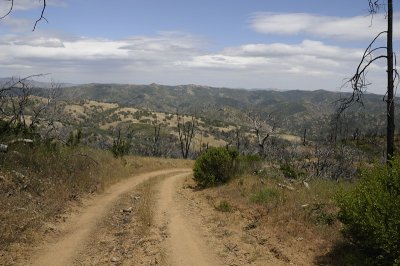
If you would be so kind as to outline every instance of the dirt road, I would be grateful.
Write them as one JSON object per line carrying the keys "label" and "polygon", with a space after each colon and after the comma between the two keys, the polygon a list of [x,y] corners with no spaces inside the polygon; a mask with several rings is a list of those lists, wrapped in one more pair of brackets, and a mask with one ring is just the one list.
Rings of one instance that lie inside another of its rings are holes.
{"label": "dirt road", "polygon": [[291,264],[268,239],[259,239],[244,228],[250,221],[243,219],[240,213],[222,213],[215,210],[215,205],[193,189],[192,169],[167,169],[135,176],[110,187],[106,192],[83,203],[83,207],[71,214],[65,223],[57,225],[56,233],[48,238],[47,244],[35,250],[34,254],[19,265],[174,265],[194,265],[286,265]]}
{"label": "dirt road", "polygon": [[164,180],[161,187],[161,191],[157,209],[156,222],[162,228],[166,228],[166,232],[168,237],[164,243],[164,249],[166,253],[166,264],[171,265],[183,266],[186,265],[197,265],[201,266],[212,265],[222,265],[221,263],[213,252],[207,245],[206,241],[202,236],[198,229],[194,225],[190,223],[190,217],[185,216],[187,214],[182,208],[184,207],[180,199],[177,194],[177,191],[182,184],[182,179],[185,175],[182,176],[176,175]]}
{"label": "dirt road", "polygon": [[[154,264],[169,265],[220,265],[218,258],[208,249],[206,241],[198,230],[190,223],[182,210],[183,206],[176,201],[177,189],[183,184],[183,179],[191,175],[191,169],[169,169],[140,175],[121,182],[113,186],[105,193],[88,202],[84,203],[84,207],[77,213],[73,213],[68,221],[60,229],[60,235],[51,242],[38,249],[36,253],[27,264],[34,265],[96,265],[100,264],[107,265],[111,264],[122,265],[150,265]],[[148,238],[135,241],[129,241],[135,239],[134,232],[135,228],[115,226],[118,222],[118,215],[126,217],[126,212],[118,212],[116,205],[123,204],[123,196],[133,192],[139,185],[152,180],[155,191],[153,204],[154,212],[154,222],[149,227]],[[124,253],[116,257],[109,255],[119,249],[123,249]],[[103,239],[114,239],[108,242],[110,246],[104,245]],[[132,250],[134,255],[127,255],[126,250]],[[107,224],[106,219],[115,220]],[[120,235],[126,235],[122,239]]]}
{"label": "dirt road", "polygon": [[63,226],[61,239],[56,239],[54,243],[50,243],[42,247],[33,257],[29,263],[32,265],[71,265],[75,255],[79,253],[96,229],[97,224],[104,218],[110,208],[120,196],[132,190],[141,183],[153,177],[164,175],[176,174],[180,172],[187,172],[191,169],[167,169],[143,174],[123,181],[109,188],[107,192],[95,198],[96,199],[86,203],[84,208],[71,216],[68,223]]}

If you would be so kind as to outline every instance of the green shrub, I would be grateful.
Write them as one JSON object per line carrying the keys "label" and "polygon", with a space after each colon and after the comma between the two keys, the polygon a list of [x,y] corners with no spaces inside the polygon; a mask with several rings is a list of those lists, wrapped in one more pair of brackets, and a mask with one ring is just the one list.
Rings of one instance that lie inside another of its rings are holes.
{"label": "green shrub", "polygon": [[116,158],[121,157],[122,157],[128,154],[131,147],[131,144],[129,140],[128,139],[124,139],[121,135],[121,130],[118,130],[117,135],[117,136],[113,141],[113,145],[110,149],[110,150]]}
{"label": "green shrub", "polygon": [[238,153],[236,150],[223,148],[224,147],[215,148],[210,148],[198,157],[195,163],[194,170],[194,178],[197,183],[200,187],[208,187],[213,186],[224,183],[228,181],[237,174],[236,167],[237,169],[237,163]]}
{"label": "green shrub", "polygon": [[280,168],[281,171],[284,176],[285,177],[291,179],[297,179],[305,174],[300,172],[299,172],[291,165],[287,163],[285,163],[281,165]]}
{"label": "green shrub", "polygon": [[352,191],[340,194],[337,199],[340,207],[338,218],[344,225],[343,233],[348,239],[358,247],[376,264],[390,265],[395,264],[400,264],[400,161],[397,159],[393,161],[392,168],[385,166],[376,167],[371,170],[363,172],[362,179]]}

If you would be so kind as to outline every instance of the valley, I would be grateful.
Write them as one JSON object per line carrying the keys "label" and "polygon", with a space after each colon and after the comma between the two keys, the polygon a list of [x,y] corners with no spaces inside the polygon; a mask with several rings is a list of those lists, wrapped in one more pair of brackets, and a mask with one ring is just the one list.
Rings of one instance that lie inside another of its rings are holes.
{"label": "valley", "polygon": [[[335,113],[335,104],[343,94],[322,91],[250,91],[192,86],[169,87],[160,89],[160,85],[110,85],[90,84],[77,87],[42,88],[28,87],[22,99],[17,88],[9,94],[11,101],[22,101],[17,113],[10,103],[4,102],[5,112],[1,142],[7,144],[9,150],[0,154],[3,219],[8,225],[1,233],[3,237],[1,256],[6,265],[270,265],[335,265],[363,255],[341,235],[342,224],[338,217],[338,194],[351,190],[362,176],[362,172],[384,158],[383,134],[384,128],[379,107],[379,96],[367,94],[364,107],[356,106],[339,117]],[[202,171],[209,171],[203,178],[215,178],[203,183],[200,178]],[[212,156],[213,152],[224,153],[203,161],[202,157]],[[127,102],[127,97],[144,100]],[[222,176],[226,176],[224,181],[216,181]]]}

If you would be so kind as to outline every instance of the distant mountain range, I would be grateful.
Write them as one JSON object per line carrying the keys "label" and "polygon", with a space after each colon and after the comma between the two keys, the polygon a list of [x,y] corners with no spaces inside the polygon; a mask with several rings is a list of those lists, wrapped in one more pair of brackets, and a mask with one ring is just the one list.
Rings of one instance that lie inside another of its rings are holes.
{"label": "distant mountain range", "polygon": [[[212,120],[221,120],[238,124],[243,118],[243,114],[249,111],[258,111],[261,115],[273,114],[281,127],[293,134],[301,135],[304,129],[308,128],[310,134],[317,135],[326,130],[334,115],[337,108],[337,102],[344,97],[349,97],[351,93],[341,93],[322,90],[312,91],[305,91],[295,90],[289,91],[232,89],[193,85],[168,86],[157,84],[144,85],[98,84],[93,83],[76,86],[59,88],[59,97],[67,101],[78,102],[84,100],[93,100],[101,102],[118,103],[119,105],[170,113],[181,112],[194,114]],[[353,131],[357,128],[364,131],[369,130],[380,131],[384,130],[386,107],[381,95],[369,94],[364,94],[364,105],[355,105],[347,111],[345,117],[348,127],[352,127],[347,131]]]}
{"label": "distant mountain range", "polygon": [[[31,79],[27,79],[26,82],[31,86],[38,88],[50,88],[53,86],[62,87],[66,87],[75,86],[75,84],[67,83],[56,83],[52,84],[51,82],[44,82]],[[24,79],[25,78],[13,77],[7,77],[5,78],[0,78],[0,87],[11,83],[16,82],[20,79]]]}
{"label": "distant mountain range", "polygon": [[[305,91],[295,90],[289,91],[267,90],[252,90],[221,88],[193,85],[168,86],[157,84],[141,85],[119,84],[102,84],[93,83],[89,84],[77,85],[64,84],[57,89],[59,99],[69,102],[78,103],[87,100],[94,100],[100,102],[117,103],[121,106],[132,107],[154,111],[169,113],[181,112],[188,114],[194,114],[210,121],[221,121],[225,123],[238,124],[243,120],[246,112],[255,111],[262,115],[272,114],[280,127],[289,133],[299,135],[306,129],[311,136],[327,135],[334,121],[338,100],[351,95],[350,93],[341,93],[322,90],[312,91]],[[356,105],[349,109],[342,120],[342,124],[346,122],[347,134],[351,134],[357,129],[363,132],[374,131],[382,134],[386,120],[386,106],[382,95],[364,94],[364,105]],[[39,82],[35,84],[34,93],[39,96],[48,95],[42,88],[50,88]],[[0,83],[5,80],[0,78]]]}

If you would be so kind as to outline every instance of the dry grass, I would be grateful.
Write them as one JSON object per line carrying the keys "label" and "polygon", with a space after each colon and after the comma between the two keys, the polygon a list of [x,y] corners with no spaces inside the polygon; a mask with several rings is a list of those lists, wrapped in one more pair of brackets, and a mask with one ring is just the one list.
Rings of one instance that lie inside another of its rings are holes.
{"label": "dry grass", "polygon": [[155,177],[145,182],[138,187],[138,192],[140,196],[139,204],[137,204],[136,211],[138,226],[136,231],[135,229],[135,237],[142,238],[148,235],[151,227],[154,223],[154,217],[155,195],[156,191],[155,190],[155,185],[160,177]]}
{"label": "dry grass", "polygon": [[118,108],[119,106],[118,104],[114,103],[99,102],[91,100],[87,100],[86,102],[85,100],[84,106],[88,108],[94,108],[99,107],[103,109],[104,110],[108,110],[114,108]]}
{"label": "dry grass", "polygon": [[2,225],[0,229],[0,250],[6,250],[11,244],[20,243],[28,244],[48,230],[47,222],[56,220],[72,202],[78,202],[83,197],[91,193],[100,193],[108,187],[122,179],[138,173],[165,168],[190,167],[193,162],[185,160],[167,160],[155,158],[127,157],[123,159],[115,159],[110,152],[83,148],[52,148],[42,145],[31,147],[21,145],[12,147],[10,152],[0,154],[0,220]]}
{"label": "dry grass", "polygon": [[76,118],[79,118],[79,116],[87,117],[88,116],[85,112],[85,110],[83,106],[79,105],[67,105],[64,107],[64,111],[67,113],[72,114],[70,115],[75,115]]}
{"label": "dry grass", "polygon": [[[247,224],[244,228],[257,237],[268,237],[270,242],[282,247],[283,253],[294,261],[308,261],[308,263],[314,263],[317,257],[322,257],[339,242],[343,239],[340,232],[341,225],[336,218],[337,208],[334,199],[337,192],[342,189],[347,189],[351,184],[342,184],[329,180],[315,180],[308,183],[309,189],[300,181],[289,182],[282,177],[278,170],[268,169],[260,175],[249,175],[233,180],[226,185],[202,191],[212,206],[221,206],[221,202],[235,212],[240,212]],[[230,214],[226,211],[226,218],[228,222]]]}

